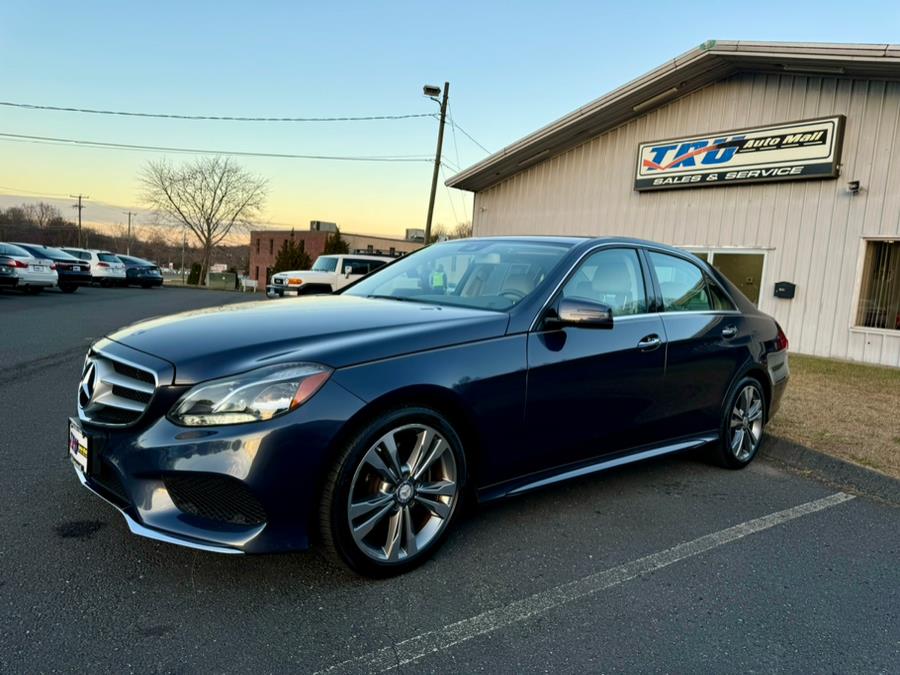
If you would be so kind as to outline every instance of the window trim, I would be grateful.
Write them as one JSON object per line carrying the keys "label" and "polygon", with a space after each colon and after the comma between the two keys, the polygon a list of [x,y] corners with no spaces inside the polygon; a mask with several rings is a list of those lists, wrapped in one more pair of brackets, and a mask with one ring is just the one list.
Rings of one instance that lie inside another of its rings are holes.
{"label": "window trim", "polygon": [[[727,289],[717,282],[714,277],[703,265],[699,265],[687,255],[652,246],[646,246],[647,253],[652,252],[677,258],[695,266],[700,272],[707,285],[712,284],[725,296],[732,305],[732,309],[726,310],[719,310],[712,308],[702,310],[672,311],[666,310],[655,269],[647,254],[647,262],[653,278],[654,290],[657,296],[658,315],[706,314],[720,314],[727,315],[742,314],[737,304]],[[707,266],[712,268],[712,263],[700,260]],[[759,294],[762,295],[762,287]]]}
{"label": "window trim", "polygon": [[870,333],[895,337],[900,336],[900,330],[887,328],[868,327],[857,323],[865,267],[866,250],[869,242],[896,242],[900,239],[899,235],[866,235],[860,237],[857,262],[857,267],[851,309],[850,319],[848,328],[851,332],[860,333]]}
{"label": "window trim", "polygon": [[535,314],[527,332],[535,332],[539,330],[539,326],[548,309],[556,302],[564,287],[588,257],[605,249],[630,249],[636,251],[644,278],[645,292],[648,302],[648,312],[629,316],[649,316],[657,313],[652,311],[651,298],[648,292],[650,288],[647,284],[647,272],[641,246],[623,242],[605,242],[585,250],[572,265],[566,274],[557,284],[549,295],[547,299]]}

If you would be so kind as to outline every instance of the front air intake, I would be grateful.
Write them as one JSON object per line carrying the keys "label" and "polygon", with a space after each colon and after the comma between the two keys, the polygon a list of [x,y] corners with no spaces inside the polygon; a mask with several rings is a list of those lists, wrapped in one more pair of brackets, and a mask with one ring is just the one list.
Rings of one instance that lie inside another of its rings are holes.
{"label": "front air intake", "polygon": [[238,525],[258,525],[266,522],[266,514],[261,504],[241,482],[228,476],[190,472],[170,473],[163,477],[164,484],[175,506],[182,512],[211,520]]}

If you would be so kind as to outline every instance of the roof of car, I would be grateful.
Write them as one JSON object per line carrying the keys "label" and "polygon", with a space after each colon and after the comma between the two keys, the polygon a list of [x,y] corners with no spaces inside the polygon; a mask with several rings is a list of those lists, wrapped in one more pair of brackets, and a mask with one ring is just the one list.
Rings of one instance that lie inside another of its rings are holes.
{"label": "roof of car", "polygon": [[667,244],[653,241],[630,237],[620,236],[591,237],[585,236],[526,235],[502,235],[504,236],[474,237],[470,240],[486,241],[501,240],[516,242],[551,243],[566,244],[573,246],[587,242],[598,243],[614,243],[641,246],[651,246],[657,248],[683,252],[682,250]]}

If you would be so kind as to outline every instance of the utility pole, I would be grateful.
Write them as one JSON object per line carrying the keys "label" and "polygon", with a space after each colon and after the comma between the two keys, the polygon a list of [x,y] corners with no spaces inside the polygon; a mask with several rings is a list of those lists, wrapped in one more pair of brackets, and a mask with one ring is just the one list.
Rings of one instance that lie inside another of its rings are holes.
{"label": "utility pole", "polygon": [[128,212],[124,212],[128,217],[127,242],[126,240],[126,255],[130,255],[130,245],[132,238],[132,216],[137,214],[129,211]]}
{"label": "utility pole", "polygon": [[80,195],[70,195],[71,198],[75,198],[79,201],[72,207],[78,211],[78,247],[82,247],[82,211],[84,207],[82,201],[84,199],[90,199],[89,196],[78,194]]}
{"label": "utility pole", "polygon": [[439,172],[441,160],[443,139],[450,83],[445,81],[440,111],[440,119],[436,153],[432,181],[427,217],[425,231],[425,245],[430,244],[433,213]]}
{"label": "utility pole", "polygon": [[186,236],[186,228],[182,225],[183,234],[182,249],[181,262],[182,282],[182,286],[186,285],[185,284],[185,258]]}

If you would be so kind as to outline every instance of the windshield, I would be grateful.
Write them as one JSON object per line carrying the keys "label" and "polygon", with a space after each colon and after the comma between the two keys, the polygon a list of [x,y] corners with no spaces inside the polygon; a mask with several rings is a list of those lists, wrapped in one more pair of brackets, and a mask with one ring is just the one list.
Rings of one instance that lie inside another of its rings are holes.
{"label": "windshield", "polygon": [[315,262],[312,267],[312,271],[327,272],[333,272],[337,269],[338,258],[332,257],[320,256]]}
{"label": "windshield", "polygon": [[105,262],[112,263],[120,263],[121,261],[117,256],[109,253],[98,253],[98,259]]}
{"label": "windshield", "polygon": [[486,239],[451,241],[427,247],[372,274],[347,290],[346,295],[387,298],[495,310],[506,310],[515,305],[537,289],[568,250],[569,245],[560,243]]}

